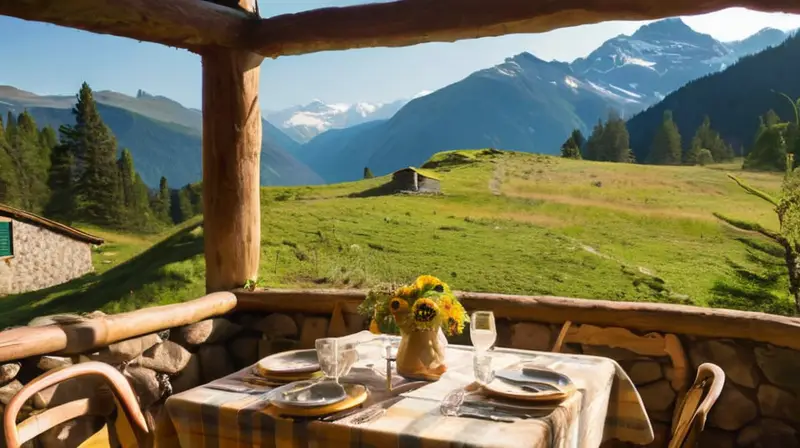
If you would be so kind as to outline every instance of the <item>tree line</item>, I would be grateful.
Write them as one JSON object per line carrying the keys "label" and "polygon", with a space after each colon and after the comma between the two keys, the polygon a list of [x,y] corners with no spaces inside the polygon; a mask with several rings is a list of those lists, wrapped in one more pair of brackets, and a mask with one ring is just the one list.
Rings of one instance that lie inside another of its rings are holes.
{"label": "tree line", "polygon": [[105,227],[141,231],[155,231],[166,225],[180,222],[203,212],[199,185],[188,185],[178,190],[170,190],[166,177],[162,177],[158,189],[150,190],[135,170],[133,156],[129,150],[123,149],[120,154],[115,136],[101,118],[91,89],[87,83],[83,83],[72,111],[75,120],[74,124],[61,126],[57,134],[50,125],[39,129],[34,119],[27,110],[16,116],[9,111],[4,123],[0,116],[0,202],[70,224],[77,222]]}
{"label": "tree line", "polygon": [[[655,132],[646,158],[642,163],[664,165],[704,165],[712,163],[729,161],[734,158],[734,151],[711,126],[710,119],[706,116],[703,122],[697,129],[688,147],[683,147],[680,131],[673,120],[672,111],[665,111],[662,122]],[[599,119],[588,139],[584,137],[579,129],[575,129],[561,147],[561,157],[623,163],[637,163],[636,157],[630,147],[630,138],[625,121],[612,109],[605,122]]]}

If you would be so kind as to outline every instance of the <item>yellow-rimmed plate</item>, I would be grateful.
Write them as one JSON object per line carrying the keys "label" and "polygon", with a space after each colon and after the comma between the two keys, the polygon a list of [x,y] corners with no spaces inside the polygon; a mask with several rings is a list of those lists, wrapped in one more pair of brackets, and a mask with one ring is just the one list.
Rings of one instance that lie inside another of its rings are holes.
{"label": "yellow-rimmed plate", "polygon": [[552,370],[527,367],[523,369],[510,369],[497,372],[495,379],[483,387],[486,394],[494,397],[525,401],[550,402],[562,401],[571,395],[575,390],[575,386],[568,377]]}
{"label": "yellow-rimmed plate", "polygon": [[279,409],[282,415],[302,417],[318,417],[353,408],[362,404],[368,398],[368,391],[365,385],[359,384],[348,384],[342,383],[347,395],[344,400],[329,405],[317,407],[299,407],[282,404],[273,401],[272,405]]}
{"label": "yellow-rimmed plate", "polygon": [[262,359],[255,365],[258,373],[265,377],[272,376],[294,375],[314,372],[320,370],[320,366],[317,356],[316,350],[312,349],[305,350],[295,350],[277,353]]}

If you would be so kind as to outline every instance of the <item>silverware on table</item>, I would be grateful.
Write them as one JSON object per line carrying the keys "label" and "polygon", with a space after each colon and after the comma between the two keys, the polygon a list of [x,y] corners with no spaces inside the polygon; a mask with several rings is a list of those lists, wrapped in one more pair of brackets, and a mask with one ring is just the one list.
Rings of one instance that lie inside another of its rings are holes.
{"label": "silverware on table", "polygon": [[463,411],[459,410],[455,416],[460,417],[464,417],[473,418],[492,421],[495,422],[512,423],[516,421],[514,418],[501,416],[492,414],[484,414],[476,412]]}
{"label": "silverware on table", "polygon": [[514,384],[525,390],[532,392],[542,392],[546,391],[561,392],[562,390],[557,386],[553,384],[534,380],[520,379],[505,375],[503,372],[497,372],[494,376],[502,381]]}
{"label": "silverware on table", "polygon": [[403,397],[395,397],[374,404],[366,408],[357,408],[338,412],[323,418],[320,420],[327,422],[341,421],[351,417],[354,417],[347,423],[356,424],[361,424],[369,422],[381,416],[387,412],[388,408],[395,404],[403,399]]}

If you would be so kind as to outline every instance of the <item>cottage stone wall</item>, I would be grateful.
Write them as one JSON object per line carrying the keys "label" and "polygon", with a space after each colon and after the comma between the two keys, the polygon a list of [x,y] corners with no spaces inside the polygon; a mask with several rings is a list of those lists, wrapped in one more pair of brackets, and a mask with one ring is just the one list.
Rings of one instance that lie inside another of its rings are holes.
{"label": "cottage stone wall", "polygon": [[79,241],[44,228],[16,220],[12,220],[14,256],[0,261],[0,295],[14,294],[37,290],[64,283],[93,271],[91,252],[91,244]]}

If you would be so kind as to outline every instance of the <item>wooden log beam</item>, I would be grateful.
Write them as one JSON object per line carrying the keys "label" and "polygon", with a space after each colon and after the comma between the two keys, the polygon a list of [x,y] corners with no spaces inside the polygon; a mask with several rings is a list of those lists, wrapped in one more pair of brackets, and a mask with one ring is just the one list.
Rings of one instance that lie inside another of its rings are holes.
{"label": "wooden log beam", "polygon": [[393,2],[320,9],[278,16],[260,21],[253,31],[250,49],[265,56],[296,55],[321,51],[373,47],[397,47],[429,42],[453,42],[459,40],[522,33],[538,33],[566,27],[612,20],[648,20],[674,16],[700,14],[735,6],[740,6],[762,11],[800,13],[800,3],[794,0],[673,0],[669,1],[647,0],[402,0]]}
{"label": "wooden log beam", "polygon": [[131,312],[98,317],[77,324],[64,326],[52,325],[41,327],[20,327],[0,332],[0,363],[35,356],[55,353],[70,354],[79,354],[117,342],[139,336],[189,324],[211,317],[228,313],[235,309],[237,298],[229,292],[218,292],[189,302],[143,309]]}
{"label": "wooden log beam", "polygon": [[[520,321],[529,321],[562,324],[567,321],[572,321],[573,325],[584,324],[611,327],[619,327],[646,332],[653,331],[718,338],[734,338],[769,343],[779,346],[800,350],[800,319],[761,313],[666,304],[621,302],[553,297],[525,296],[463,292],[455,292],[467,310],[492,310],[496,317]],[[294,312],[314,314],[332,314],[337,301],[345,312],[353,312],[365,297],[367,291],[357,290],[263,290],[259,291],[234,291],[238,299],[237,311],[254,311]]]}
{"label": "wooden log beam", "polygon": [[0,0],[0,14],[31,21],[44,22],[101,34],[108,34],[189,49],[210,45],[237,47],[249,39],[247,33],[253,23],[257,23],[257,18],[249,16],[246,12],[208,2],[195,0]]}
{"label": "wooden log beam", "polygon": [[[201,52],[203,73],[203,178],[204,234],[207,292],[221,291],[243,286],[257,277],[260,253],[260,157],[262,141],[262,124],[258,97],[261,56],[249,52],[218,47],[207,47]],[[240,5],[249,10],[255,9],[255,0],[241,0]]]}
{"label": "wooden log beam", "polygon": [[445,42],[518,33],[536,33],[566,27],[612,20],[645,20],[705,13],[736,6],[769,12],[800,13],[800,5],[794,0],[673,0],[668,2],[651,0],[407,0],[332,8],[325,8],[261,19],[247,12],[253,8],[234,9],[214,4],[228,1],[171,0],[0,0],[0,15],[55,24],[102,34],[109,34],[199,51],[205,46],[218,46],[248,50],[266,57],[370,47],[397,47],[429,42]]}

